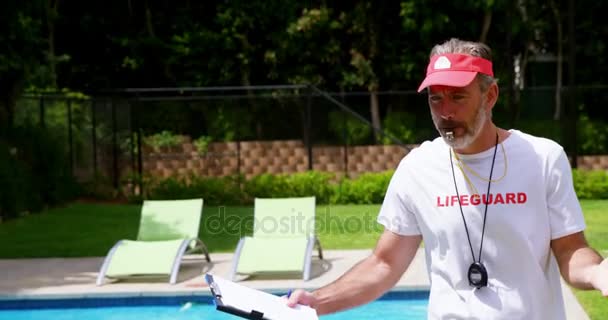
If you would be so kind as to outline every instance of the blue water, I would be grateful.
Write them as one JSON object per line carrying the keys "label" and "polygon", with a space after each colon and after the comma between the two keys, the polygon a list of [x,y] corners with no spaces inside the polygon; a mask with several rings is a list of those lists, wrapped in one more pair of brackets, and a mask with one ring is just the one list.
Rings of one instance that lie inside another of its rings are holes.
{"label": "blue water", "polygon": [[[214,319],[221,320],[235,320],[240,318],[216,310],[209,297],[201,296],[192,296],[188,297],[166,297],[77,299],[41,300],[0,301],[0,320],[6,320],[96,320],[188,320]],[[355,319],[359,320],[376,319],[388,320],[397,319],[421,320],[426,318],[428,299],[428,292],[409,292],[393,291],[372,303],[339,313],[320,317],[324,320],[338,320]]]}

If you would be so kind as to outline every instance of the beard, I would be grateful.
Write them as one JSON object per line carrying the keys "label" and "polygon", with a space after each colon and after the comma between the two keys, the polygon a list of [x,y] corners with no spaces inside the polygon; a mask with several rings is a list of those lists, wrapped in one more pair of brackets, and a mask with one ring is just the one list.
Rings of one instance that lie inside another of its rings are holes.
{"label": "beard", "polygon": [[[455,149],[460,149],[465,148],[472,144],[479,135],[485,123],[488,118],[488,114],[482,104],[480,104],[473,120],[468,123],[449,120],[444,120],[432,113],[432,119],[438,132],[439,132],[446,144]],[[446,132],[447,132],[446,128],[460,128],[464,129],[464,134],[457,136],[455,131],[452,139],[448,139]]]}

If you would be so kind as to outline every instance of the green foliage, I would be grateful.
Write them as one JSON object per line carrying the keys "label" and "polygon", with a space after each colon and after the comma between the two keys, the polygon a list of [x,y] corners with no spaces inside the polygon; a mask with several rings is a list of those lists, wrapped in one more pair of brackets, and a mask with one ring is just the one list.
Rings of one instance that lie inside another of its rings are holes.
{"label": "green foliage", "polygon": [[3,187],[3,191],[0,194],[0,217],[5,219],[15,217],[20,213],[28,210],[28,205],[35,209],[40,209],[41,206],[39,196],[31,192],[32,184],[32,178],[26,167],[16,159],[16,149],[0,143],[0,183]]}
{"label": "green foliage", "polygon": [[[383,129],[404,143],[409,144],[418,142],[421,140],[417,140],[416,129],[416,119],[414,114],[403,112],[392,112],[387,114],[383,122]],[[384,144],[391,144],[394,142],[387,137],[383,137],[382,142]]]}
{"label": "green foliage", "polygon": [[353,145],[359,145],[368,142],[372,132],[372,129],[365,123],[341,111],[333,111],[329,113],[329,121],[328,119],[329,130],[341,141]]}
{"label": "green foliage", "polygon": [[551,139],[561,144],[562,138],[561,129],[559,121],[557,121],[550,119],[525,119],[527,120],[522,120],[517,123],[518,129],[524,132],[537,136],[546,138]]}
{"label": "green foliage", "polygon": [[155,200],[176,199],[203,198],[206,204],[213,205],[239,204],[243,202],[243,195],[239,188],[240,179],[236,177],[226,177],[222,178],[202,177],[193,175],[185,177],[172,177],[164,179],[150,179],[146,185],[146,198]]}
{"label": "green foliage", "polygon": [[300,14],[293,17],[287,21],[286,33],[280,32],[273,44],[274,49],[269,50],[269,57],[275,57],[267,61],[271,68],[270,73],[273,79],[285,79],[286,83],[298,84],[307,83],[317,85],[337,83],[341,77],[342,63],[349,49],[344,49],[344,13],[322,5],[317,8],[309,8],[305,6],[300,10]]}
{"label": "green foliage", "polygon": [[378,79],[373,69],[372,60],[367,58],[355,49],[351,49],[351,59],[350,64],[354,67],[354,71],[348,70],[343,71],[343,76],[342,85],[348,88],[356,86],[366,86],[369,91],[377,90],[377,85]]}
{"label": "green foliage", "polygon": [[333,192],[330,182],[334,175],[330,173],[311,171],[307,172],[296,173],[287,176],[287,182],[290,192],[292,192],[292,197],[311,196],[315,196],[317,203],[328,203]]}
{"label": "green foliage", "polygon": [[608,126],[605,122],[598,120],[593,121],[587,115],[583,114],[579,117],[578,126],[578,145],[580,154],[606,154],[608,151]]}
{"label": "green foliage", "polygon": [[608,199],[608,171],[600,170],[588,171],[573,169],[573,179],[574,187],[578,197],[581,199]]}
{"label": "green foliage", "polygon": [[7,191],[3,191],[0,202],[3,209],[0,209],[0,214],[6,218],[14,217],[22,212],[37,211],[48,205],[58,205],[75,197],[78,192],[78,188],[70,173],[66,153],[54,130],[25,126],[14,128],[10,143],[0,143],[0,181]]}
{"label": "green foliage", "polygon": [[26,127],[16,130],[18,136],[16,145],[19,158],[26,163],[31,171],[34,181],[34,191],[39,193],[44,204],[51,205],[56,205],[72,198],[76,192],[75,189],[77,188],[69,170],[67,153],[64,147],[64,142],[57,138],[57,134],[49,129]]}
{"label": "green foliage", "polygon": [[353,179],[344,179],[335,187],[335,191],[330,203],[339,204],[375,204],[382,203],[387,188],[394,171],[390,170],[380,173],[369,173],[363,174],[357,178]]}
{"label": "green foliage", "polygon": [[252,203],[254,198],[300,197],[309,196],[315,196],[318,203],[381,203],[389,179],[392,173],[368,173],[353,181],[345,180],[339,185],[332,180],[335,174],[324,172],[309,171],[287,175],[262,174],[245,181],[239,177],[207,178],[192,176],[179,178],[173,177],[162,179],[149,179],[145,181],[146,199],[179,199],[201,197],[211,204],[218,205]]}
{"label": "green foliage", "polygon": [[216,141],[235,141],[233,140],[252,136],[251,128],[254,121],[253,120],[252,113],[244,108],[231,108],[224,106],[219,107],[208,111],[207,125],[208,129],[208,135]]}
{"label": "green foliage", "polygon": [[198,153],[203,154],[203,155],[207,153],[209,145],[213,140],[213,138],[209,136],[200,136],[200,137],[196,139],[193,143]]}
{"label": "green foliage", "polygon": [[160,148],[167,147],[173,147],[177,146],[183,142],[183,136],[173,134],[172,131],[164,130],[159,133],[154,134],[145,138],[144,139],[145,143],[153,148],[158,151]]}
{"label": "green foliage", "polygon": [[296,197],[315,196],[318,203],[328,203],[333,191],[329,182],[333,178],[333,174],[313,171],[285,175],[279,175],[263,174],[255,177],[245,182],[244,191],[250,199],[257,197],[262,198],[285,197]]}
{"label": "green foliage", "polygon": [[251,195],[254,197],[264,198],[279,197],[285,197],[289,194],[288,189],[287,175],[282,175],[262,174],[252,178],[249,180],[245,181],[244,188],[245,193]]}
{"label": "green foliage", "polygon": [[112,178],[98,172],[97,171],[92,178],[80,184],[80,196],[86,199],[108,200],[112,200],[117,199],[120,195],[118,190],[113,187]]}

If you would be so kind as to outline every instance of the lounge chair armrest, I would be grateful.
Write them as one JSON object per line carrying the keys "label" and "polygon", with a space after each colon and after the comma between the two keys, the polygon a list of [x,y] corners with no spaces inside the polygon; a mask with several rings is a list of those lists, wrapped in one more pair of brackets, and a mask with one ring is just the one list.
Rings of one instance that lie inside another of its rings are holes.
{"label": "lounge chair armrest", "polygon": [[205,255],[205,258],[207,262],[211,262],[210,255],[209,257],[209,252],[206,246],[202,240],[198,238],[191,238],[190,243],[195,240],[195,246],[187,250],[187,254],[195,253],[199,251]]}
{"label": "lounge chair armrest", "polygon": [[323,260],[323,256],[322,247],[319,238],[315,236],[313,236],[314,238],[315,246],[318,250],[318,253],[319,259]]}
{"label": "lounge chair armrest", "polygon": [[96,285],[99,286],[103,285],[105,277],[111,261],[114,255],[114,254],[118,248],[125,240],[123,239],[118,241],[117,241],[109,251],[105,258],[98,274],[97,280],[96,281]]}

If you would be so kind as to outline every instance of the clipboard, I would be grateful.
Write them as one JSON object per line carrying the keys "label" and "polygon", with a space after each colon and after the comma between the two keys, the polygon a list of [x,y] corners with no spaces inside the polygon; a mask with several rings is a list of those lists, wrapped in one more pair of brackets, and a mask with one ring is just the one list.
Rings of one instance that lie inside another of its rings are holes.
{"label": "clipboard", "polygon": [[275,295],[243,286],[217,276],[207,273],[205,276],[205,280],[209,286],[217,310],[223,312],[231,314],[242,318],[256,320],[281,320],[285,319],[304,320],[318,320],[315,310],[307,306],[299,305],[293,308],[288,307],[283,299]]}

